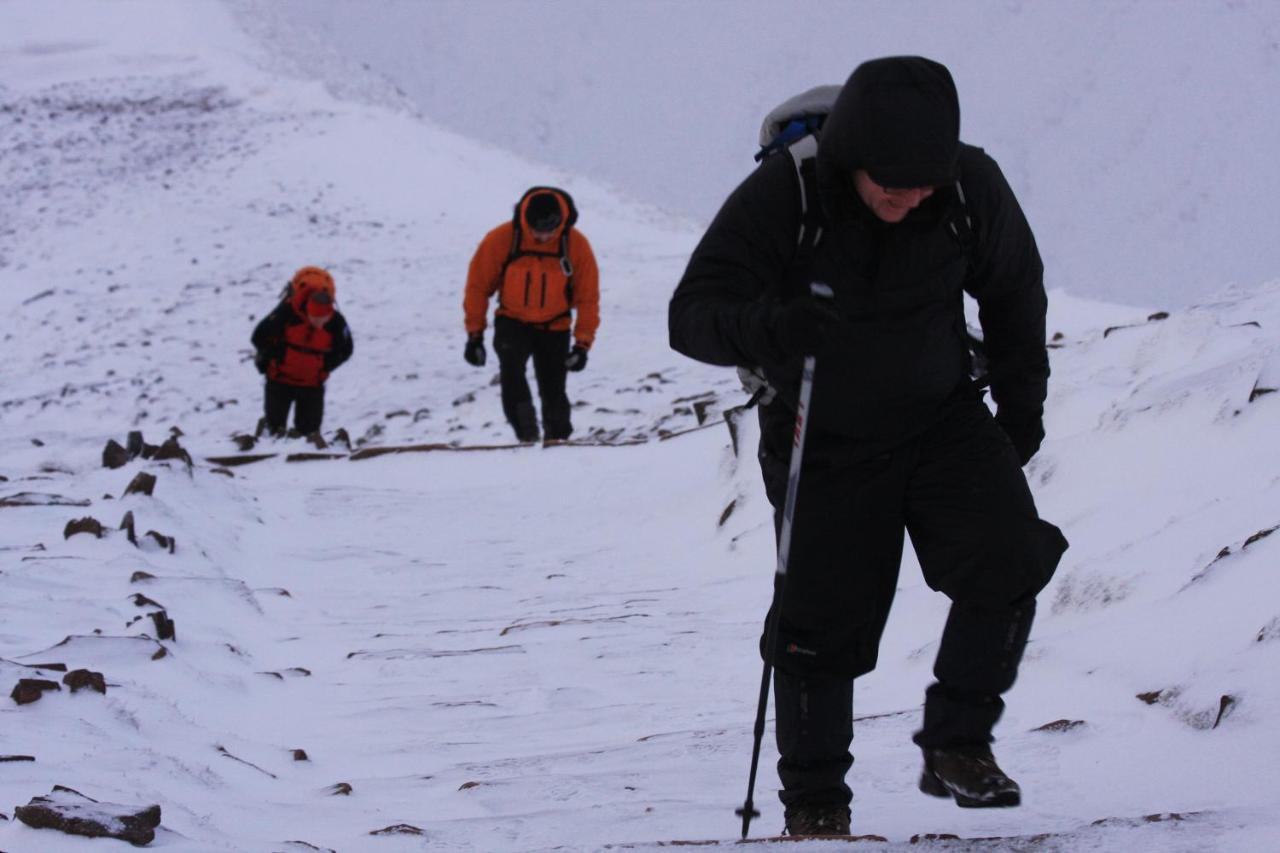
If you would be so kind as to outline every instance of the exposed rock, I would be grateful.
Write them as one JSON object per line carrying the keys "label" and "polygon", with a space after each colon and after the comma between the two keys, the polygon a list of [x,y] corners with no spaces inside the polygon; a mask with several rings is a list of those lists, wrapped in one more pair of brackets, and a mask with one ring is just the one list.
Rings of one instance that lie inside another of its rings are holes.
{"label": "exposed rock", "polygon": [[154,840],[156,827],[160,826],[161,810],[158,804],[147,806],[126,805],[100,802],[61,785],[55,785],[49,795],[32,798],[29,804],[15,808],[15,816],[25,824],[34,828],[54,829],[72,835],[115,838],[127,841],[136,846],[146,845]]}
{"label": "exposed rock", "polygon": [[152,538],[161,548],[165,549],[171,554],[176,552],[176,538],[166,536],[154,530],[148,530],[145,535]]}
{"label": "exposed rock", "polygon": [[147,472],[139,471],[126,488],[123,495],[136,494],[142,494],[148,496],[152,496],[156,483],[156,476]]}
{"label": "exposed rock", "polygon": [[205,457],[206,461],[214,465],[226,468],[239,466],[254,463],[268,459],[274,458],[277,454],[273,453],[267,453],[263,454],[250,454],[234,456],[227,456]]}
{"label": "exposed rock", "polygon": [[1229,694],[1225,694],[1220,697],[1218,713],[1211,728],[1216,729],[1237,705],[1239,701],[1236,697]]}
{"label": "exposed rock", "polygon": [[344,445],[349,451],[352,446],[352,442],[348,432],[345,428],[340,428],[335,432],[332,444],[339,444]]}
{"label": "exposed rock", "polygon": [[[133,604],[138,607],[153,606],[163,609],[164,606],[144,595],[140,593],[131,596]],[[148,574],[148,578],[153,577]],[[135,573],[138,574],[146,574],[144,573]]]}
{"label": "exposed rock", "polygon": [[459,787],[459,791],[471,789],[477,787],[481,785],[481,783],[477,781],[466,781]]}
{"label": "exposed rock", "polygon": [[116,469],[122,467],[128,463],[130,459],[128,451],[121,445],[112,438],[107,443],[103,451],[103,466],[110,469]]}
{"label": "exposed rock", "polygon": [[54,494],[26,492],[22,492],[0,499],[0,507],[43,506],[72,506],[83,507],[91,505],[91,501],[86,499],[76,499]]}
{"label": "exposed rock", "polygon": [[104,531],[103,527],[99,521],[92,517],[82,517],[68,522],[64,529],[64,539],[68,539],[73,535],[81,533],[89,533],[93,535],[97,538],[102,538]]}
{"label": "exposed rock", "polygon": [[218,745],[215,749],[225,757],[252,768],[274,779],[278,778],[276,775],[252,763],[238,757],[228,751],[225,747]]}
{"label": "exposed rock", "polygon": [[349,795],[353,792],[353,788],[349,783],[343,782],[339,782],[327,789],[330,795]]}
{"label": "exposed rock", "polygon": [[63,684],[67,685],[73,693],[86,688],[104,694],[106,693],[106,684],[103,674],[85,669],[77,669],[66,674],[63,679]]}
{"label": "exposed rock", "polygon": [[128,539],[131,544],[137,546],[138,542],[136,534],[134,518],[132,511],[127,511],[120,524],[120,529],[125,531]]}
{"label": "exposed rock", "polygon": [[717,523],[717,527],[722,527],[730,518],[736,508],[737,502],[736,498],[732,499],[722,512]]}
{"label": "exposed rock", "polygon": [[1256,638],[1256,642],[1268,642],[1280,639],[1280,617],[1276,617],[1264,626],[1259,632]]}
{"label": "exposed rock", "polygon": [[410,835],[419,836],[426,835],[423,830],[415,826],[407,824],[396,824],[377,830],[371,831],[369,834],[373,836],[394,835]]}
{"label": "exposed rock", "polygon": [[155,576],[147,572],[140,570],[133,572],[130,578],[130,583],[135,583],[147,580],[151,580],[155,578]]}
{"label": "exposed rock", "polygon": [[188,452],[180,445],[175,434],[166,440],[157,450],[153,457],[153,461],[161,461],[173,459],[184,461],[189,471],[193,464],[192,458]]}
{"label": "exposed rock", "polygon": [[1064,718],[1043,725],[1030,730],[1034,732],[1063,732],[1070,731],[1085,727],[1087,724],[1082,720],[1069,720]]}
{"label": "exposed rock", "polygon": [[30,704],[39,700],[45,691],[60,691],[61,687],[55,682],[42,679],[20,679],[11,693],[12,700],[19,705]]}
{"label": "exposed rock", "polygon": [[154,625],[157,634],[157,638],[161,640],[176,640],[176,626],[172,619],[170,619],[164,610],[152,611],[149,615]]}
{"label": "exposed rock", "polygon": [[22,755],[0,755],[0,763],[23,762],[34,762],[35,760],[34,756]]}
{"label": "exposed rock", "polygon": [[126,450],[130,460],[142,455],[145,445],[146,447],[141,431],[132,431],[128,433],[126,444]]}
{"label": "exposed rock", "polygon": [[234,473],[225,467],[215,467],[210,469],[210,473],[217,474],[231,478],[234,478]]}
{"label": "exposed rock", "polygon": [[301,749],[296,749],[292,751],[292,756],[294,761],[310,761],[309,757],[305,750]]}
{"label": "exposed rock", "polygon": [[242,452],[246,452],[254,448],[257,442],[257,437],[253,435],[241,434],[232,435],[232,440],[236,445],[238,450]]}

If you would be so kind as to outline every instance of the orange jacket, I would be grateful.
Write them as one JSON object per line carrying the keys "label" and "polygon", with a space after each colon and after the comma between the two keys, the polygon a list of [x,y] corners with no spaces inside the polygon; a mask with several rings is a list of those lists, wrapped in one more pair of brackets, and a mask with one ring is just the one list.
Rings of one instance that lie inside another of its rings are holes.
{"label": "orange jacket", "polygon": [[[594,254],[586,237],[573,227],[577,213],[568,194],[552,188],[537,187],[528,191],[517,205],[513,219],[494,228],[482,240],[470,264],[463,302],[465,328],[468,335],[480,334],[485,328],[489,300],[496,292],[500,298],[496,314],[555,331],[572,329],[575,343],[589,350],[599,324],[599,273]],[[548,242],[537,243],[524,219],[524,213],[529,197],[538,191],[552,190],[562,207],[562,222]],[[567,242],[566,258],[572,272],[571,289],[561,261],[562,240]],[[517,222],[519,226],[519,242],[515,246]]]}

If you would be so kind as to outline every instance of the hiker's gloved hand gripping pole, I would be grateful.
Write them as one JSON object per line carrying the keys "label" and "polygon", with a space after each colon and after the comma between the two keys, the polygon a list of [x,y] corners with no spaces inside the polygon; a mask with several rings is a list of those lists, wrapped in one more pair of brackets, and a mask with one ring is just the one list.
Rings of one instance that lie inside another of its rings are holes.
{"label": "hiker's gloved hand gripping pole", "polygon": [[[780,615],[782,610],[793,523],[808,420],[808,413],[817,358],[810,354],[804,358],[794,434],[778,547],[773,600],[766,632],[765,653],[754,733],[754,741],[746,801],[736,812],[742,819],[742,838],[747,839],[751,819],[760,816],[753,803],[753,796],[765,723],[772,669],[772,659],[777,650]],[[832,289],[826,284],[814,282],[810,286],[810,293],[814,298],[830,302],[835,297]]]}

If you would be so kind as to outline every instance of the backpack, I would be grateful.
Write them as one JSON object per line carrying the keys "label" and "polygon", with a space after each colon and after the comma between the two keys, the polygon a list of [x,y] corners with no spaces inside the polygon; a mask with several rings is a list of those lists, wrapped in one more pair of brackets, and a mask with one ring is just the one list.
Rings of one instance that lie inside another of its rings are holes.
{"label": "backpack", "polygon": [[[796,173],[800,192],[801,222],[796,239],[796,252],[791,266],[793,280],[801,287],[806,285],[814,254],[823,234],[825,220],[818,194],[817,169],[817,150],[823,126],[841,90],[842,85],[820,85],[791,97],[770,111],[763,120],[759,136],[759,149],[753,158],[759,163],[785,150]],[[966,259],[970,259],[977,244],[977,233],[962,186],[957,178],[954,187],[959,204],[948,216],[947,227],[958,243]],[[961,309],[958,319],[969,348],[970,375],[980,388],[990,384],[986,372],[986,359],[982,339],[968,328]],[[752,393],[748,406],[760,402],[767,404],[774,395],[758,369],[739,368],[738,372],[745,388]]]}
{"label": "backpack", "polygon": [[[546,186],[535,186],[527,190],[515,205],[512,222],[512,243],[507,257],[499,273],[498,280],[503,282],[510,264],[524,256],[556,257],[565,276],[565,306],[573,306],[573,268],[569,255],[570,233],[579,216],[571,196],[562,189]],[[525,224],[521,213],[526,200],[531,196],[543,192],[555,193],[564,200],[568,208],[568,214],[561,226],[561,233],[557,248],[553,253],[534,249],[522,249],[522,240]],[[554,317],[536,325],[541,326],[549,325],[571,314],[571,308]],[[501,284],[498,297],[501,301]]]}

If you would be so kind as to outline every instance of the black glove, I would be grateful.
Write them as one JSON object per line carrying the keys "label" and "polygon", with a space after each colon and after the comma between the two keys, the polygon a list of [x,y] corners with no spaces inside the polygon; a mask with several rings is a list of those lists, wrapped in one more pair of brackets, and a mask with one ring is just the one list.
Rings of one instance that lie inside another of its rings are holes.
{"label": "black glove", "polygon": [[822,354],[837,340],[845,323],[838,311],[830,302],[811,297],[802,297],[787,303],[775,314],[772,325],[772,331],[776,344],[786,358]]}
{"label": "black glove", "polygon": [[485,365],[487,357],[482,335],[473,335],[468,338],[464,351],[464,359],[473,366],[477,367],[481,367]]}
{"label": "black glove", "polygon": [[254,364],[259,373],[265,375],[268,366],[271,359],[269,355],[264,349],[256,349],[254,359]]}
{"label": "black glove", "polygon": [[588,358],[588,354],[586,349],[579,345],[575,345],[566,358],[565,365],[568,371],[577,372],[583,370],[586,366]]}
{"label": "black glove", "polygon": [[996,416],[997,421],[1012,443],[1022,465],[1026,465],[1039,449],[1045,435],[1042,417],[1036,414],[1014,413],[999,410]]}

